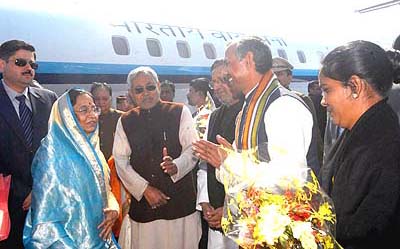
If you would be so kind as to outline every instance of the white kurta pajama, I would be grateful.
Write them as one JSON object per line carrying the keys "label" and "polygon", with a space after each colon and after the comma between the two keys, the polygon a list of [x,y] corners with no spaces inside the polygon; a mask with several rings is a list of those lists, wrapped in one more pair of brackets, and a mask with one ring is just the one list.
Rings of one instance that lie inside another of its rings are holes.
{"label": "white kurta pajama", "polygon": [[[199,214],[195,212],[184,217],[172,220],[165,220],[161,219],[144,223],[136,222],[130,218],[131,232],[131,249],[197,249],[201,234],[201,226]],[[139,201],[143,198],[143,194],[148,184],[148,182],[136,172],[130,164],[130,157],[132,153],[128,140],[120,119],[117,124],[114,141],[113,154],[118,174],[124,185],[134,198]],[[190,112],[188,108],[184,105],[181,116],[179,131],[179,141],[182,147],[182,152],[180,156],[173,160],[178,169],[177,174],[171,176],[172,182],[177,182],[194,168],[197,158],[193,157],[192,144],[197,140],[197,136],[193,120]],[[122,240],[120,243],[125,244]]]}

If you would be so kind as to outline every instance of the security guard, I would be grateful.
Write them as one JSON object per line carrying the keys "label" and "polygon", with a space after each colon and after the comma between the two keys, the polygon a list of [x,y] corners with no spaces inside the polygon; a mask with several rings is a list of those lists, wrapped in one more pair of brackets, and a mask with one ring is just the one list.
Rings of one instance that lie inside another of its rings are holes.
{"label": "security guard", "polygon": [[272,69],[282,86],[288,89],[289,89],[289,84],[291,83],[292,79],[292,75],[293,65],[289,63],[290,62],[285,59],[280,57],[274,57],[272,63]]}

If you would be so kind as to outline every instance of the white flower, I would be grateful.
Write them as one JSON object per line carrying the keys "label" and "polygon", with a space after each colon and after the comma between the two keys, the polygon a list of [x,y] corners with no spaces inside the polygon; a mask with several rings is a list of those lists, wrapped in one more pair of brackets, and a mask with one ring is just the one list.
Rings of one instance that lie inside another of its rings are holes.
{"label": "white flower", "polygon": [[260,220],[258,221],[258,225],[255,231],[257,237],[259,237],[258,241],[264,241],[271,245],[275,244],[280,236],[282,236],[284,233],[291,220],[288,216],[283,214],[279,212],[279,207],[275,205],[268,205],[260,208],[260,212],[259,214]]}
{"label": "white flower", "polygon": [[313,234],[313,230],[310,222],[295,221],[290,224],[293,233],[293,237],[300,240],[303,248],[306,249],[317,249],[317,245]]}

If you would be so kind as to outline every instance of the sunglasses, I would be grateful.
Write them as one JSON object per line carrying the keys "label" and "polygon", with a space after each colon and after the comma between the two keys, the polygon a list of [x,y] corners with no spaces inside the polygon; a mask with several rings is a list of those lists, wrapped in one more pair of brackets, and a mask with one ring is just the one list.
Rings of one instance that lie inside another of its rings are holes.
{"label": "sunglasses", "polygon": [[29,62],[30,67],[35,70],[38,69],[38,64],[32,61],[25,60],[25,59],[18,58],[14,60],[14,64],[19,67],[25,67]]}
{"label": "sunglasses", "polygon": [[84,115],[86,115],[90,113],[92,111],[93,111],[95,115],[100,115],[101,111],[101,108],[96,106],[90,106],[92,107],[86,106],[82,106],[75,112],[78,112]]}
{"label": "sunglasses", "polygon": [[143,93],[145,89],[150,92],[155,90],[156,89],[156,85],[148,85],[144,88],[142,87],[138,87],[134,88],[135,94],[139,94]]}

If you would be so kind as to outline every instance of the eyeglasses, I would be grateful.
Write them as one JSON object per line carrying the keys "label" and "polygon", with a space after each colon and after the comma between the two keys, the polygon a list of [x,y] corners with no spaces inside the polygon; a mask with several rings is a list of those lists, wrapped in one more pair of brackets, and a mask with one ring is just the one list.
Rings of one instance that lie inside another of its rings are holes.
{"label": "eyeglasses", "polygon": [[232,76],[228,74],[227,74],[222,77],[218,77],[217,80],[211,82],[214,84],[217,83],[224,84],[228,84],[228,85],[232,83]]}
{"label": "eyeglasses", "polygon": [[19,67],[23,67],[27,65],[29,62],[30,67],[35,70],[38,69],[38,64],[32,61],[30,61],[20,58],[18,58],[14,60],[14,64]]}
{"label": "eyeglasses", "polygon": [[134,88],[135,94],[139,94],[143,93],[146,88],[147,91],[151,91],[150,92],[155,90],[156,89],[156,85],[148,85],[144,88],[142,87],[138,87]]}
{"label": "eyeglasses", "polygon": [[75,112],[78,112],[84,115],[86,115],[90,113],[92,110],[95,115],[100,115],[101,111],[101,108],[96,106],[82,106]]}

